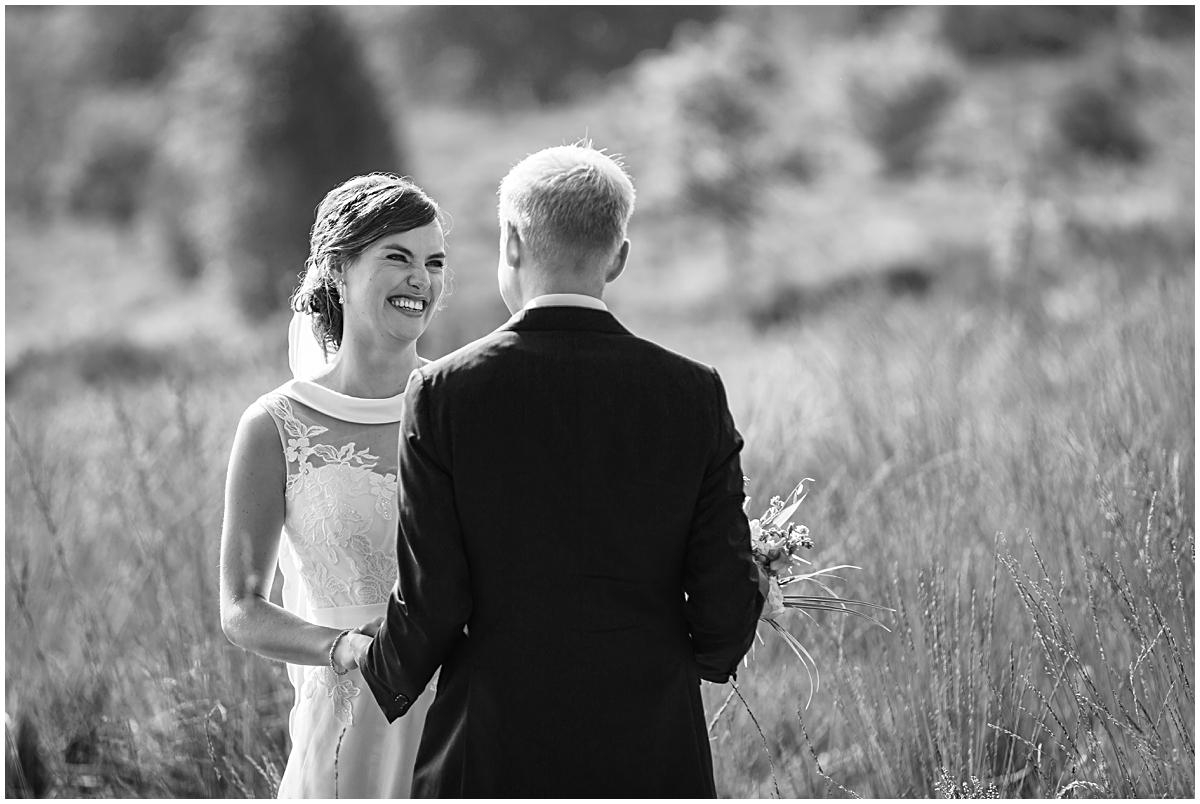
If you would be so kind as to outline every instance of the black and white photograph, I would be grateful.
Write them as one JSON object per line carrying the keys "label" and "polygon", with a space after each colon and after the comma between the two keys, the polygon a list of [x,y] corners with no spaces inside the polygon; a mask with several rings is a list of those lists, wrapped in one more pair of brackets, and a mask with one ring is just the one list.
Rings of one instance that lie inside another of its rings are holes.
{"label": "black and white photograph", "polygon": [[1101,799],[1196,798],[1195,5],[49,5],[4,6],[4,787],[6,798]]}

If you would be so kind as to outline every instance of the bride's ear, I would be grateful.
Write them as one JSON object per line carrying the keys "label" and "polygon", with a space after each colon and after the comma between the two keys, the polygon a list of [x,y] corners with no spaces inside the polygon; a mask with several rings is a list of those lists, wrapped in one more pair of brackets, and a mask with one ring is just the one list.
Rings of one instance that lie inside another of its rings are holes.
{"label": "bride's ear", "polygon": [[505,235],[504,252],[507,265],[514,269],[520,267],[523,248],[523,244],[519,234],[514,224],[510,222],[505,222]]}
{"label": "bride's ear", "polygon": [[631,245],[629,240],[625,239],[619,248],[605,276],[605,282],[610,283],[617,279],[621,274],[626,266]]}

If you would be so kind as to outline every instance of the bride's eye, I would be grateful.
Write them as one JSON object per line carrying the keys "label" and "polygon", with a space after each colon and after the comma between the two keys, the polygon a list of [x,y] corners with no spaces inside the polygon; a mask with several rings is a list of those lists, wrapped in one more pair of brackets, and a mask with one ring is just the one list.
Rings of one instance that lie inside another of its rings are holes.
{"label": "bride's eye", "polygon": [[441,272],[445,267],[445,262],[441,260],[434,260],[436,261],[431,261],[426,264],[427,269],[431,271],[437,272]]}

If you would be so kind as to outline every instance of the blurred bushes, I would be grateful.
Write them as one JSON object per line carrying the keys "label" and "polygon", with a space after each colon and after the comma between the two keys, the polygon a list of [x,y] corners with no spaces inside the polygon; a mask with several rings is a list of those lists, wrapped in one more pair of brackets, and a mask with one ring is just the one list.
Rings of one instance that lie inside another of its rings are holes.
{"label": "blurred bushes", "polygon": [[957,5],[945,7],[942,12],[941,32],[947,43],[962,55],[976,58],[999,57],[1016,57],[1041,54],[1069,54],[1079,52],[1094,33],[1114,26],[1120,10],[1112,6],[1039,6],[1033,5],[987,6]]}
{"label": "blurred bushes", "polygon": [[887,266],[833,277],[822,283],[807,282],[780,277],[774,278],[743,301],[745,318],[755,332],[762,333],[769,329],[824,315],[836,314],[851,305],[885,307],[892,300],[902,297],[922,297],[930,293],[941,276],[948,273],[944,254],[935,253],[927,260],[900,260]]}
{"label": "blurred bushes", "polygon": [[965,80],[964,67],[937,35],[937,15],[922,9],[893,9],[870,25],[828,19],[808,9],[746,9],[732,11],[713,27],[680,32],[669,52],[642,60],[631,79],[638,104],[628,113],[639,119],[646,139],[667,141],[677,167],[667,179],[676,189],[676,196],[713,220],[734,226],[753,218],[765,187],[773,183],[806,183],[839,169],[838,161],[856,159],[863,144],[877,155],[888,177],[909,177],[919,170]]}
{"label": "blurred bushes", "polygon": [[[580,108],[621,129],[616,141],[634,160],[644,210],[662,209],[694,233],[722,238],[731,266],[740,260],[776,189],[798,183],[858,173],[870,148],[890,177],[912,176],[930,162],[954,166],[952,136],[958,139],[962,165],[974,164],[974,149],[1002,164],[1004,133],[979,127],[992,70],[967,76],[954,51],[971,58],[1069,53],[1104,35],[1191,36],[1193,8],[983,7],[728,8],[720,7],[418,7],[343,10],[326,7],[17,7],[6,10],[7,197],[10,214],[88,216],[124,224],[149,222],[177,275],[192,278],[212,269],[226,278],[246,312],[279,309],[302,267],[315,205],[328,189],[356,172],[408,169],[399,128],[408,95],[473,106],[561,100],[595,88],[616,68],[636,60],[637,68],[613,77],[622,91]],[[1141,159],[1165,126],[1134,108],[1129,93],[1143,97],[1170,83],[1176,65],[1168,60],[1158,72],[1131,73],[1142,89],[1095,77],[1062,93],[1050,112],[1050,130],[1070,152],[1126,161]],[[1045,123],[1045,96],[1031,91],[1027,106]],[[498,118],[467,114],[485,134]],[[972,96],[960,107],[953,101],[964,83]],[[1074,62],[1049,66],[1069,79]],[[953,110],[953,134],[938,135]],[[610,101],[630,108],[610,115]]]}
{"label": "blurred bushes", "polygon": [[1147,35],[1160,38],[1189,38],[1194,36],[1194,5],[1166,6],[1048,6],[1026,5],[990,6],[956,5],[942,8],[940,32],[947,43],[961,55],[971,58],[1015,58],[1040,55],[1068,55],[1080,53],[1096,35],[1137,28]]}
{"label": "blurred bushes", "polygon": [[251,315],[282,308],[304,265],[315,208],[327,190],[353,175],[375,171],[405,172],[393,122],[367,72],[362,47],[336,9],[325,7],[238,7],[207,10],[198,39],[182,61],[167,90],[171,106],[159,170],[154,181],[154,212],[158,229],[180,274],[194,273],[197,262],[222,269],[241,309]]}
{"label": "blurred bushes", "polygon": [[962,74],[951,53],[937,40],[914,31],[901,29],[859,43],[860,58],[850,61],[847,85],[849,108],[859,131],[880,157],[886,174],[895,177],[912,175],[917,169],[932,140],[935,129],[959,91]]}
{"label": "blurred bushes", "polygon": [[665,48],[681,21],[711,22],[723,14],[720,6],[428,6],[410,9],[396,28],[414,93],[427,97],[445,97],[496,102],[533,100],[541,103],[564,100],[583,85],[595,85],[610,71],[625,66],[646,49]]}
{"label": "blurred bushes", "polygon": [[1052,111],[1055,128],[1064,145],[1086,156],[1125,162],[1137,162],[1145,158],[1150,148],[1149,141],[1136,119],[1132,105],[1133,99],[1116,82],[1095,79],[1076,83],[1059,96]]}
{"label": "blurred bushes", "polygon": [[175,52],[187,36],[190,25],[199,12],[199,7],[176,5],[156,6],[72,6],[64,24],[66,41],[61,43],[71,73],[90,84],[108,86],[142,85],[156,81],[170,66]]}
{"label": "blurred bushes", "polygon": [[32,216],[85,216],[127,225],[145,215],[179,276],[193,277],[210,267],[222,269],[242,309],[251,314],[282,307],[303,266],[315,207],[329,189],[354,174],[380,170],[405,172],[393,120],[365,67],[365,48],[336,9],[325,7],[70,7],[6,12],[6,189],[11,209]]}
{"label": "blurred bushes", "polygon": [[710,36],[694,37],[678,46],[688,55],[678,66],[672,109],[680,145],[679,154],[682,182],[680,194],[686,208],[719,226],[725,237],[727,263],[731,271],[747,257],[749,234],[747,228],[762,204],[762,188],[772,170],[778,167],[778,153],[765,141],[771,129],[767,97],[778,85],[781,67],[769,49],[759,47],[752,32],[740,26],[720,26]]}
{"label": "blurred bushes", "polygon": [[16,211],[35,216],[45,214],[49,205],[50,193],[47,171],[59,155],[67,128],[66,124],[77,93],[63,63],[55,34],[59,17],[55,10],[40,8],[5,8],[5,176],[6,212]]}
{"label": "blurred bushes", "polygon": [[162,129],[162,108],[156,97],[137,91],[124,93],[112,92],[83,98],[75,114],[58,163],[54,166],[52,188],[54,209],[62,214],[106,220],[121,225],[129,225],[142,209],[155,158],[158,136]]}
{"label": "blurred bushes", "polygon": [[710,27],[691,26],[680,30],[668,51],[643,58],[629,74],[628,107],[619,113],[636,132],[630,136],[647,147],[639,173],[641,198],[658,194],[657,203],[669,207],[680,220],[695,220],[703,230],[719,235],[728,277],[735,280],[737,266],[752,259],[754,226],[768,200],[768,188],[779,182],[807,182],[815,178],[819,162],[812,148],[812,137],[797,117],[795,72],[788,50],[796,44],[772,29],[787,9],[738,8]]}
{"label": "blurred bushes", "polygon": [[[120,111],[105,112],[106,102],[132,112],[125,97],[107,98],[113,90],[125,95],[140,88],[150,92],[168,68],[174,53],[186,39],[198,9],[180,6],[73,6],[57,8],[8,8],[5,13],[6,61],[6,186],[8,207],[34,216],[48,213],[63,189],[82,176],[101,177],[124,164],[141,169],[140,120],[119,121]],[[121,200],[92,198],[82,203],[87,211],[124,218]],[[87,143],[87,132],[95,133],[103,143]],[[128,198],[127,188],[112,194]],[[93,188],[92,194],[109,192]]]}
{"label": "blurred bushes", "polygon": [[1140,17],[1143,28],[1147,34],[1164,39],[1180,39],[1193,38],[1195,33],[1195,6],[1191,4],[1159,5],[1137,7],[1136,12]]}
{"label": "blurred bushes", "polygon": [[64,383],[77,379],[90,386],[119,385],[153,380],[168,374],[179,366],[178,356],[171,353],[170,349],[144,346],[123,335],[98,334],[67,347],[31,350],[24,353],[16,362],[6,366],[5,383],[11,389],[19,388],[25,390],[31,377],[54,377]]}

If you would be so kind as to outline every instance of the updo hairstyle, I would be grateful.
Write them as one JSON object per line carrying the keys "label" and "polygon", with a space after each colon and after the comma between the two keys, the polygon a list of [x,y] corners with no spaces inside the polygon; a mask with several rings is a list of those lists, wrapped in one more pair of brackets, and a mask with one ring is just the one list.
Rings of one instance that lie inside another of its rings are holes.
{"label": "updo hairstyle", "polygon": [[294,311],[311,314],[314,334],[327,353],[339,349],[343,336],[343,304],[336,281],[343,268],[379,238],[423,227],[441,219],[441,212],[436,203],[419,187],[408,178],[388,173],[372,173],[349,179],[328,193],[317,208],[315,221],[310,234],[310,252],[301,281],[291,299],[291,307]]}

